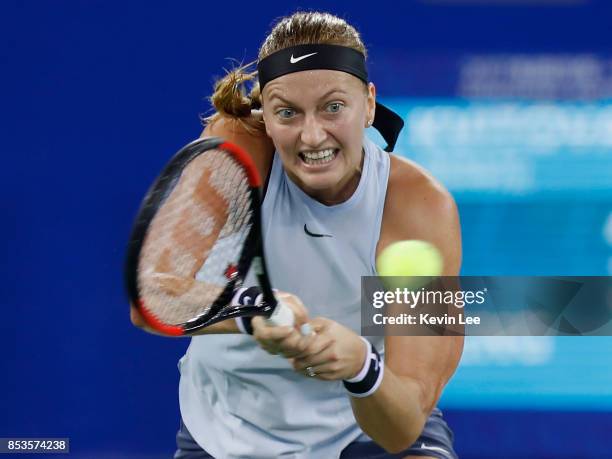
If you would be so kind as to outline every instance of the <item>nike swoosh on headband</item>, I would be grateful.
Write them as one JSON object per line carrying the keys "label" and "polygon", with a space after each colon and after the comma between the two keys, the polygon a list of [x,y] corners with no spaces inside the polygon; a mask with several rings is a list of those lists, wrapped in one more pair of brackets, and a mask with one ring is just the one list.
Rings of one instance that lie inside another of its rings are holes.
{"label": "nike swoosh on headband", "polygon": [[313,53],[308,54],[295,58],[293,57],[293,53],[290,58],[290,63],[293,64],[294,64],[302,60],[317,54],[317,52],[315,52]]}

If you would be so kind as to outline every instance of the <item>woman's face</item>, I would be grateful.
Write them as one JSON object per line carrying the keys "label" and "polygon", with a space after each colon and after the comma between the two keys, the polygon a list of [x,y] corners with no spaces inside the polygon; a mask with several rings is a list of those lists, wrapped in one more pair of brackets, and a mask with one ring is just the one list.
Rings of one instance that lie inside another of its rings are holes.
{"label": "woman's face", "polygon": [[362,157],[363,130],[374,116],[375,98],[375,89],[371,82],[366,93],[362,81],[348,73],[332,70],[313,70],[287,74],[268,83],[263,90],[263,113],[267,134],[273,141],[289,177],[308,194],[324,203],[332,203],[344,201],[350,197],[358,184]]}

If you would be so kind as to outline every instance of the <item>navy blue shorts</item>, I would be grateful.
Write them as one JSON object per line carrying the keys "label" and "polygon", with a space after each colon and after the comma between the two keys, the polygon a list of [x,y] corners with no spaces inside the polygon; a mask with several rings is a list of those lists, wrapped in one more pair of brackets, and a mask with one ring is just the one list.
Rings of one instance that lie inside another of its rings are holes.
{"label": "navy blue shorts", "polygon": [[[356,441],[350,444],[341,452],[340,459],[401,459],[408,455],[431,457],[442,459],[458,459],[453,447],[453,434],[443,418],[441,411],[436,408],[429,417],[423,431],[417,440],[409,449],[397,454],[390,454],[373,441]],[[180,427],[176,437],[177,449],[173,459],[215,459],[202,449],[195,441],[181,420]]]}

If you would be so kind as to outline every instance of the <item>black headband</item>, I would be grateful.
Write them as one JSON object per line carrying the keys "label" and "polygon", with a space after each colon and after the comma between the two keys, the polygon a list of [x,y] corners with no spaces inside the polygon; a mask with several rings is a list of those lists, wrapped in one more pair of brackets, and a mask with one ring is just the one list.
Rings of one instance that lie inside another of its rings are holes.
{"label": "black headband", "polygon": [[[299,45],[283,49],[274,53],[259,61],[257,66],[260,88],[261,92],[267,83],[286,74],[309,70],[323,69],[343,71],[355,76],[367,84],[368,78],[364,55],[357,50],[344,46],[324,44],[314,44],[310,45]],[[376,113],[373,125],[381,134],[388,145],[384,150],[389,152],[393,150],[400,132],[404,124],[403,119],[382,104],[376,103]]]}

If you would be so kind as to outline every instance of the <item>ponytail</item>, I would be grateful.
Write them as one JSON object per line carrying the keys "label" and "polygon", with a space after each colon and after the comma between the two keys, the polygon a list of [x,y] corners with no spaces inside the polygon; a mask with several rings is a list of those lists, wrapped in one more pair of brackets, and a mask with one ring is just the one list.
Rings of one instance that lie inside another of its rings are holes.
{"label": "ponytail", "polygon": [[[229,71],[225,76],[217,81],[214,86],[214,91],[210,99],[211,104],[217,112],[211,116],[203,118],[203,122],[210,124],[214,123],[219,117],[229,117],[239,120],[249,130],[255,129],[263,131],[264,127],[261,117],[256,117],[252,116],[252,110],[261,110],[261,96],[258,83],[256,79],[257,72],[247,72],[247,69],[253,64],[248,64]],[[246,83],[254,81],[248,95],[245,88]]]}

